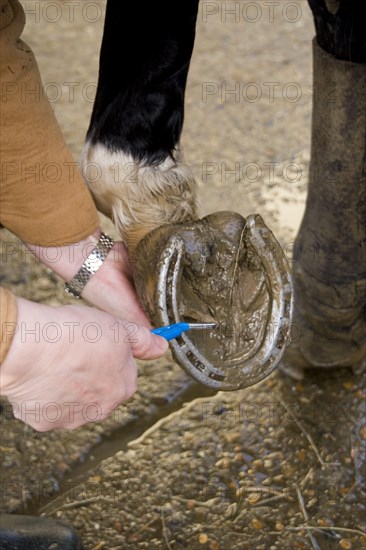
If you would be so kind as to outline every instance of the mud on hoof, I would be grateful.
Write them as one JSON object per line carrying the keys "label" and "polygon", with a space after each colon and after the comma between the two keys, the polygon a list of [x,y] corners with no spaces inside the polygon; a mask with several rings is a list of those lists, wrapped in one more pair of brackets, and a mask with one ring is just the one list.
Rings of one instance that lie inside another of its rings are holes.
{"label": "mud on hoof", "polygon": [[139,244],[136,250],[135,279],[136,290],[144,307],[157,326],[181,322],[216,322],[216,328],[209,332],[188,332],[171,341],[171,347],[174,357],[187,373],[205,385],[223,390],[234,390],[255,384],[270,374],[276,367],[281,358],[289,339],[292,309],[292,290],[289,267],[282,249],[259,215],[252,215],[245,218],[233,212],[218,212],[189,224],[169,225],[161,227],[147,235]]}

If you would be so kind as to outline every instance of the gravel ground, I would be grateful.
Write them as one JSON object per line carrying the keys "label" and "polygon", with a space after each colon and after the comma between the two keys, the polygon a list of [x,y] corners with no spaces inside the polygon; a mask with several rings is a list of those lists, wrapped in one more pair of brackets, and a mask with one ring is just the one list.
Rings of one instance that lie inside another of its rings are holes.
{"label": "gravel ground", "polygon": [[82,533],[86,548],[142,549],[177,548],[198,548],[244,550],[366,548],[365,526],[364,459],[366,427],[363,419],[365,392],[353,377],[345,373],[309,377],[303,384],[295,384],[287,378],[276,376],[255,387],[230,394],[222,392],[211,398],[199,398],[162,420],[128,445],[128,451],[120,452],[103,462],[80,484],[42,510],[45,514],[68,520]]}
{"label": "gravel ground", "polygon": [[[365,523],[365,381],[346,372],[309,373],[303,383],[295,383],[277,373],[254,388],[210,397],[203,387],[193,384],[167,354],[164,360],[140,364],[139,393],[107,420],[76,430],[39,434],[15,420],[4,402],[2,417],[2,510],[41,513],[65,518],[79,530],[86,549],[191,548],[261,550],[308,548],[366,548]],[[289,253],[304,207],[309,157],[311,100],[311,39],[314,32],[306,1],[278,1],[271,7],[260,2],[201,2],[196,45],[188,84],[183,144],[187,162],[192,166],[198,182],[202,214],[230,208],[244,215],[258,211]],[[43,79],[70,148],[77,159],[87,129],[97,74],[105,2],[44,2],[25,2],[28,20],[24,38],[36,52]],[[21,296],[52,305],[69,303],[56,277],[22,251],[16,238],[1,230],[3,259],[2,284]],[[238,4],[240,14],[232,17],[224,10]],[[113,234],[110,223],[103,219],[103,228]],[[70,4],[74,4],[74,16],[70,18]]]}

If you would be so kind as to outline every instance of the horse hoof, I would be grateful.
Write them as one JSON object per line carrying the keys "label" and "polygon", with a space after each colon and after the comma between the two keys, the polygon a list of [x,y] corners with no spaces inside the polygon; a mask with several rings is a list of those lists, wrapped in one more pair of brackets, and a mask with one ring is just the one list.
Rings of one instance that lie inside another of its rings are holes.
{"label": "horse hoof", "polygon": [[144,307],[157,326],[181,322],[214,322],[218,325],[214,331],[188,332],[170,342],[174,357],[187,373],[205,385],[223,390],[234,390],[255,384],[270,374],[279,363],[290,337],[292,306],[292,288],[289,268],[281,247],[259,215],[252,215],[245,219],[238,214],[230,212],[219,212],[189,223],[162,226],[148,234],[139,244],[135,252],[135,283],[137,292]]}

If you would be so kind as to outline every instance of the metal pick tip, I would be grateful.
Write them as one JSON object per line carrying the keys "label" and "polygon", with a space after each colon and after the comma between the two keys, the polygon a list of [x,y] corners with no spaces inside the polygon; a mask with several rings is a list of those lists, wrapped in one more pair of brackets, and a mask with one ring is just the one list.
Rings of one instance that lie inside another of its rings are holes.
{"label": "metal pick tip", "polygon": [[189,323],[190,330],[191,329],[213,329],[217,327],[217,324],[215,323]]}

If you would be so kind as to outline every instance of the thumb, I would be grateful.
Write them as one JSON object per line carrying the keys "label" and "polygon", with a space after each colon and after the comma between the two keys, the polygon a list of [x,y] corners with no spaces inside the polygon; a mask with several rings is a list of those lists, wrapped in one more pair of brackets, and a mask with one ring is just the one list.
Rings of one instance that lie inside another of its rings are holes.
{"label": "thumb", "polygon": [[134,357],[141,359],[152,359],[160,357],[165,354],[168,349],[168,342],[163,338],[152,333],[146,328],[140,325],[139,328],[136,340],[131,342],[131,349]]}

